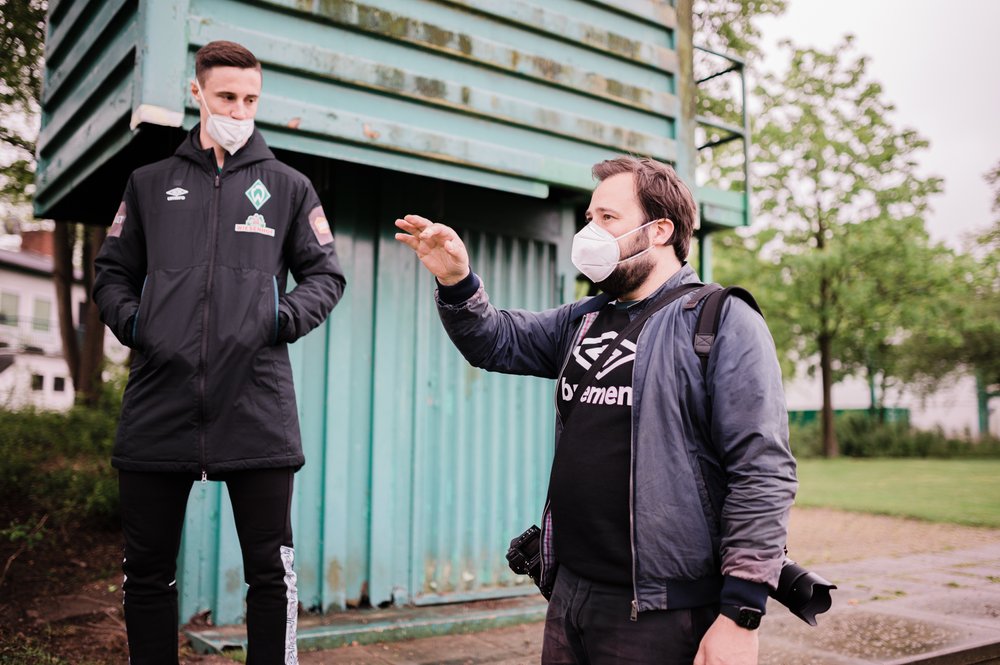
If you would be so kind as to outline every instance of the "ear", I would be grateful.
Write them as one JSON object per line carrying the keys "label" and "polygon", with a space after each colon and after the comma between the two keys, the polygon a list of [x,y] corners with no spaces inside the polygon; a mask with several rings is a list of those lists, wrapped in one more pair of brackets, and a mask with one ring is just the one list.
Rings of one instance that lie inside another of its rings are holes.
{"label": "ear", "polygon": [[653,233],[651,239],[652,244],[658,246],[666,246],[670,244],[673,238],[675,227],[673,221],[667,218],[660,218],[653,226]]}
{"label": "ear", "polygon": [[201,101],[199,97],[199,88],[197,84],[194,80],[191,80],[189,86],[191,94],[195,101],[200,103]]}

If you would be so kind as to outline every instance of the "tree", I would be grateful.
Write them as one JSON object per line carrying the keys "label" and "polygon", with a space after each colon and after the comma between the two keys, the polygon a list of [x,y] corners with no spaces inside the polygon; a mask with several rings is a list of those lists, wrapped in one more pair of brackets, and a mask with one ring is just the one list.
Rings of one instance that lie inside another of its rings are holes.
{"label": "tree", "polygon": [[0,60],[0,141],[3,147],[0,151],[3,169],[0,179],[0,200],[13,205],[23,205],[29,200],[34,178],[35,139],[42,74],[42,60],[44,43],[46,3],[40,0],[0,0],[0,46],[4,55]]}
{"label": "tree", "polygon": [[[872,352],[898,335],[901,323],[888,307],[872,316],[872,305],[890,304],[902,311],[901,300],[921,293],[900,288],[900,272],[912,277],[923,264],[923,260],[894,261],[902,241],[917,254],[927,250],[921,223],[931,195],[941,191],[941,179],[917,176],[915,153],[929,145],[914,130],[895,128],[888,117],[894,107],[884,100],[881,86],[867,77],[865,57],[850,57],[852,38],[848,37],[830,53],[783,44],[791,53],[790,65],[784,76],[765,75],[755,93],[762,105],[754,135],[753,168],[759,214],[771,223],[775,233],[763,252],[772,259],[781,282],[783,305],[768,319],[783,318],[792,333],[791,357],[821,375],[823,448],[827,457],[838,455],[831,396],[832,384],[872,359]],[[873,320],[888,323],[888,330],[873,331]],[[851,353],[861,348],[862,358]]]}
{"label": "tree", "polygon": [[904,371],[908,379],[929,392],[960,373],[972,373],[976,378],[980,436],[988,435],[989,401],[1000,396],[1000,162],[984,176],[988,183],[994,186],[993,211],[996,217],[991,225],[972,237],[964,252],[952,258],[951,282],[921,312],[929,322],[920,333],[909,338],[901,350],[905,358]]}
{"label": "tree", "polygon": [[[0,60],[0,155],[4,167],[0,180],[0,201],[11,211],[18,211],[14,219],[30,217],[29,203],[34,189],[35,150],[44,64],[44,44],[47,3],[43,0],[0,0],[0,42],[5,57]],[[89,228],[70,222],[56,222],[54,237],[55,252],[53,273],[63,350],[78,401],[94,405],[99,398],[102,377],[104,328],[95,305],[89,298],[93,274],[93,259],[104,237],[104,228]],[[80,326],[85,333],[80,341],[73,322],[74,255],[82,255],[84,285],[88,295],[87,305],[80,314]]]}

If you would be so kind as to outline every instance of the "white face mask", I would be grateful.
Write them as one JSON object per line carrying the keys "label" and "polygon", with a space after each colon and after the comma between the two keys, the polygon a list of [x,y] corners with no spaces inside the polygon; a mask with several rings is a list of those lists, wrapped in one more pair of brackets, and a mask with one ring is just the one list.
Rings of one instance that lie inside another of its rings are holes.
{"label": "white face mask", "polygon": [[225,150],[232,155],[245,145],[254,132],[254,122],[253,118],[240,120],[217,114],[213,114],[207,105],[207,101],[199,82],[195,80],[203,104],[208,116],[205,127],[209,136]]}
{"label": "white face mask", "polygon": [[620,248],[617,241],[661,220],[653,220],[621,235],[616,238],[595,222],[591,222],[574,236],[571,253],[572,262],[579,270],[593,282],[598,283],[606,279],[620,263],[633,259],[651,250],[653,245],[625,259],[620,259]]}

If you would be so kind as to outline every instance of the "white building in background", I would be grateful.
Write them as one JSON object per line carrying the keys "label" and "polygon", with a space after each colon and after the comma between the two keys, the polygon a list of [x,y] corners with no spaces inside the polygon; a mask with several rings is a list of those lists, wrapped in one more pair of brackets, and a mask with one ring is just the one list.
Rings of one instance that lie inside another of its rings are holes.
{"label": "white building in background", "polygon": [[[51,252],[51,241],[42,236],[40,241],[33,239],[30,247],[39,251],[26,250],[27,242],[19,252],[0,250],[0,408],[17,409],[29,406],[49,410],[67,410],[74,404],[74,390],[68,367],[62,352]],[[105,337],[105,354],[111,361],[124,362],[129,352],[107,331]],[[86,299],[83,284],[76,279],[72,291],[74,328],[78,330],[81,306]]]}
{"label": "white building in background", "polygon": [[[889,408],[901,408],[909,410],[909,421],[912,426],[922,430],[942,429],[946,434],[962,437],[976,437],[979,431],[976,383],[974,377],[966,375],[958,377],[939,390],[925,397],[911,391],[890,391],[885,406]],[[809,378],[803,374],[785,382],[786,401],[789,411],[808,411],[822,409],[822,387],[819,378]],[[849,378],[833,386],[832,399],[835,410],[864,410],[870,407],[870,396],[868,384],[862,379]],[[1000,438],[1000,399],[995,399],[990,402],[989,433]]]}

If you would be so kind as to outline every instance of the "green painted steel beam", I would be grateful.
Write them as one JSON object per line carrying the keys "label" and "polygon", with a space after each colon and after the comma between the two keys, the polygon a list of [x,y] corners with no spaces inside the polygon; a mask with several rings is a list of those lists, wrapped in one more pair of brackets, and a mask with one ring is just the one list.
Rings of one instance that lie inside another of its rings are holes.
{"label": "green painted steel beam", "polygon": [[673,50],[659,45],[644,42],[579,19],[572,15],[556,12],[544,6],[518,0],[507,0],[501,4],[491,0],[441,0],[445,3],[476,11],[495,19],[499,19],[523,29],[545,35],[551,35],[575,45],[583,45],[607,55],[611,55],[657,71],[677,72],[677,56]]}
{"label": "green painted steel beam", "polygon": [[[144,37],[137,54],[137,77],[136,96],[133,103],[133,109],[151,106],[181,115],[184,107],[184,97],[177,99],[173,85],[193,79],[193,72],[187,69],[188,62],[185,50],[177,46],[188,42],[187,30],[190,0],[173,0],[169,2],[146,0],[139,4],[138,18]],[[138,124],[134,119],[132,126]]]}
{"label": "green painted steel beam", "polygon": [[678,18],[673,2],[669,0],[591,0],[596,4],[603,5],[635,18],[655,25],[676,28],[681,22]]}
{"label": "green painted steel beam", "polygon": [[46,210],[79,186],[103,164],[121,151],[134,138],[127,125],[129,100],[131,93],[130,85],[126,84],[112,94],[103,114],[92,117],[66,140],[59,154],[40,168],[36,177],[36,191],[33,197],[33,206],[36,215],[44,216]]}
{"label": "green painted steel beam", "polygon": [[[65,22],[73,22],[66,27],[67,32],[71,31],[77,35],[76,39],[67,43],[53,55],[62,55],[46,63],[46,75],[41,98],[42,108],[50,107],[62,94],[64,85],[79,71],[88,66],[89,62],[87,55],[96,45],[110,27],[116,16],[129,6],[129,0],[109,0],[100,4],[96,11],[78,14],[72,11],[65,16]],[[86,3],[79,3],[82,8]]]}
{"label": "green painted steel beam", "polygon": [[420,155],[386,151],[377,147],[373,147],[332,142],[326,138],[314,136],[297,131],[291,131],[283,125],[264,125],[263,129],[270,145],[274,147],[366,165],[379,167],[412,174],[521,194],[535,198],[547,198],[550,188],[541,182],[461,166],[449,163],[431,161]]}
{"label": "green painted steel beam", "polygon": [[[547,603],[539,599],[498,608],[462,608],[408,610],[404,612],[368,610],[351,612],[341,620],[324,625],[306,621],[300,622],[297,642],[300,652],[337,648],[353,644],[363,645],[429,637],[465,634],[544,620]],[[195,651],[199,653],[224,653],[231,650],[245,650],[247,643],[245,629],[233,629],[186,631]]]}
{"label": "green painted steel beam", "polygon": [[[672,94],[632,84],[626,81],[573,67],[565,62],[533,52],[525,53],[504,43],[474,34],[468,34],[387,10],[377,6],[344,0],[340,2],[310,4],[307,12],[336,25],[361,31],[376,37],[407,44],[444,55],[470,61],[480,66],[544,82],[625,106],[659,113],[671,117],[675,115],[678,100]],[[298,10],[302,4],[296,0],[261,0],[264,4]],[[428,3],[425,9],[434,7]]]}
{"label": "green painted steel beam", "polygon": [[60,144],[56,142],[67,128],[75,126],[88,116],[88,112],[97,106],[103,100],[95,99],[95,94],[105,85],[110,74],[123,65],[128,63],[133,54],[138,36],[138,30],[135,22],[129,22],[126,28],[114,36],[93,59],[94,65],[85,76],[69,89],[64,103],[59,105],[49,114],[45,125],[40,131],[37,143],[39,155],[44,159],[52,150],[57,149]]}
{"label": "green painted steel beam", "polygon": [[[659,135],[640,131],[598,118],[586,116],[565,110],[556,111],[550,106],[528,99],[499,94],[485,87],[443,78],[424,76],[417,72],[317,45],[303,46],[289,39],[273,37],[255,49],[255,55],[269,65],[293,70],[314,77],[365,88],[376,92],[387,93],[434,106],[449,112],[459,112],[491,121],[529,129],[613,150],[653,156],[672,162],[676,154],[675,141],[664,133]],[[197,45],[224,37],[249,43],[255,36],[251,31],[229,26],[194,21],[191,25],[191,37]]]}
{"label": "green painted steel beam", "polygon": [[747,225],[747,210],[744,192],[727,191],[708,187],[697,188],[697,197],[701,210],[701,220],[704,227],[716,227],[733,228]]}

